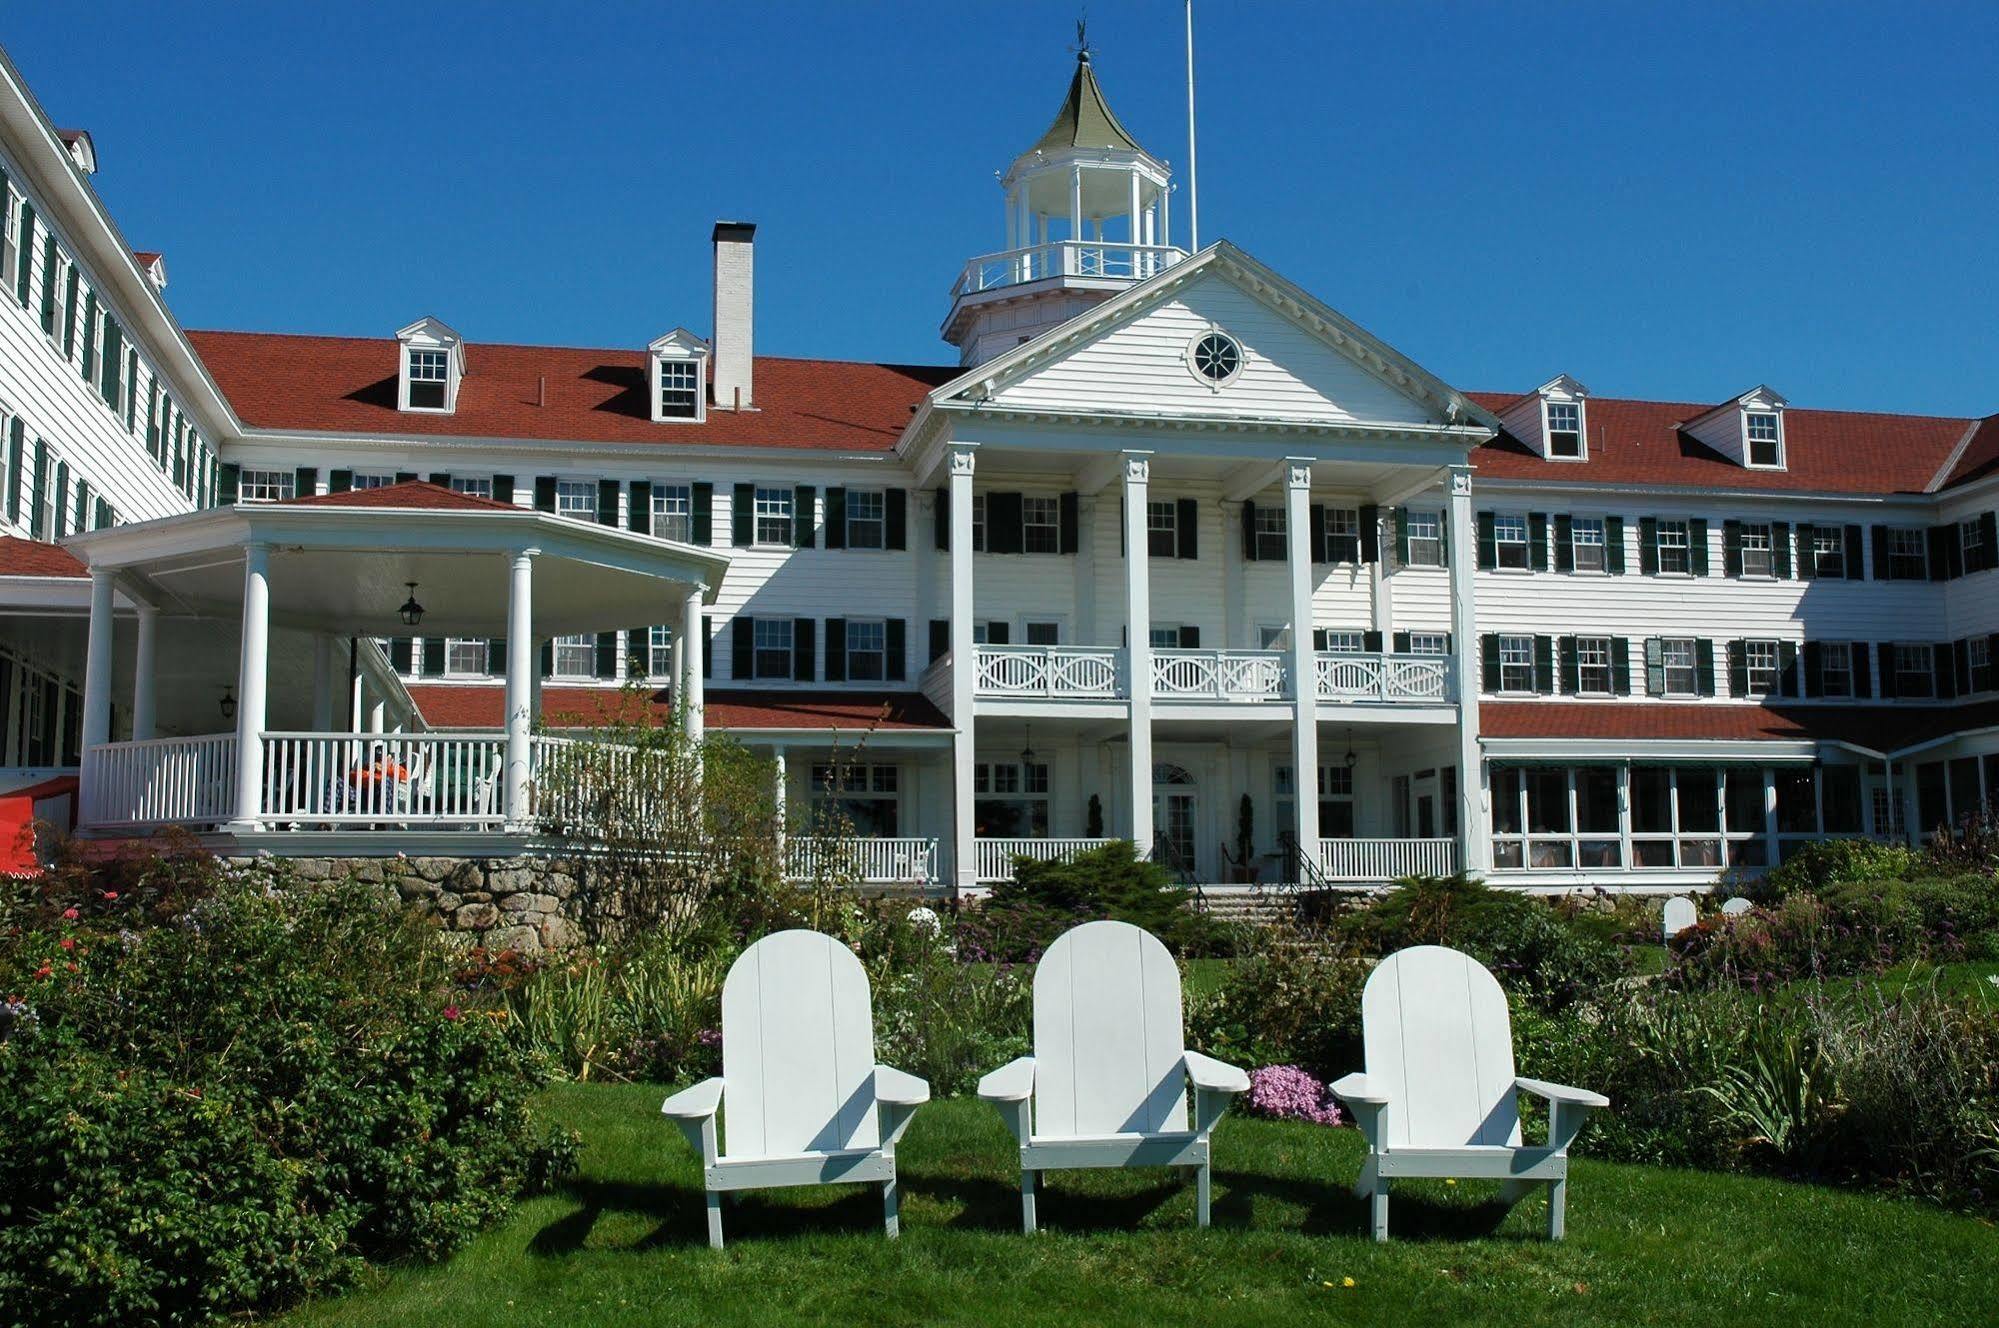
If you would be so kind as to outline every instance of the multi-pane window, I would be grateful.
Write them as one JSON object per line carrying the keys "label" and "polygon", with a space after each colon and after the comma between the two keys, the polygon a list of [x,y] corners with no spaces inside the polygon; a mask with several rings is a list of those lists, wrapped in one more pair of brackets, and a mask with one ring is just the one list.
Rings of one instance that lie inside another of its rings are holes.
{"label": "multi-pane window", "polygon": [[1740,528],[1741,574],[1746,577],[1767,577],[1773,574],[1773,541],[1771,524],[1764,523],[1744,523]]}
{"label": "multi-pane window", "polygon": [[660,414],[662,418],[696,418],[699,413],[701,386],[699,361],[662,359],[659,364]]}
{"label": "multi-pane window", "polygon": [[[1971,691],[1978,692],[1993,690],[1994,683],[1989,636],[1971,637],[1967,643],[1968,684]],[[1999,788],[1991,791],[1993,797],[1999,797]]]}
{"label": "multi-pane window", "polygon": [[1022,499],[1022,539],[1024,552],[1032,554],[1053,554],[1061,551],[1060,526],[1060,503],[1056,497],[1044,495],[1025,495]]}
{"label": "multi-pane window", "polygon": [[1178,551],[1178,534],[1177,503],[1169,501],[1147,501],[1148,552],[1152,557],[1175,558]]}
{"label": "multi-pane window", "polygon": [[[1353,771],[1342,765],[1321,765],[1318,771],[1319,826],[1322,836],[1329,838],[1352,838],[1355,830],[1355,811]],[[1279,826],[1295,824],[1296,767],[1280,765],[1273,768],[1274,810]]]}
{"label": "multi-pane window", "polygon": [[1048,829],[1049,766],[1038,763],[975,763],[973,773],[975,835],[982,837],[1046,837]]}
{"label": "multi-pane window", "polygon": [[1779,656],[1778,643],[1773,640],[1748,640],[1742,645],[1746,690],[1749,695],[1768,695],[1777,692],[1779,681]]}
{"label": "multi-pane window", "polygon": [[1847,576],[1844,534],[1839,527],[1814,527],[1812,531],[1810,555],[1813,561],[1812,568],[1815,578],[1838,579]]}
{"label": "multi-pane window", "polygon": [[241,502],[271,502],[292,499],[295,494],[295,472],[288,470],[269,470],[245,469],[240,474],[238,496]]}
{"label": "multi-pane window", "polygon": [[1152,649],[1177,649],[1180,643],[1182,629],[1179,624],[1169,624],[1153,623],[1149,629],[1148,638]]}
{"label": "multi-pane window", "polygon": [[1935,684],[1933,648],[1927,643],[1900,643],[1892,647],[1892,661],[1895,672],[1897,695],[1905,697],[1927,697],[1933,695]]}
{"label": "multi-pane window", "polygon": [[671,625],[654,625],[649,629],[647,669],[648,675],[654,677],[666,677],[672,674],[672,653],[673,631]]}
{"label": "multi-pane window", "polygon": [[352,490],[366,490],[387,487],[395,482],[394,475],[386,473],[357,473],[351,475],[350,486]]}
{"label": "multi-pane window", "polygon": [[1365,633],[1357,631],[1325,630],[1318,633],[1320,640],[1319,649],[1329,653],[1346,654],[1359,654],[1365,651]]}
{"label": "multi-pane window", "polygon": [[409,362],[408,386],[409,406],[418,409],[443,409],[446,405],[446,392],[448,376],[447,353],[441,350],[412,349],[408,352]]}
{"label": "multi-pane window", "polygon": [[554,640],[554,674],[563,677],[588,677],[594,675],[596,659],[596,638],[589,633],[560,636]]}
{"label": "multi-pane window", "polygon": [[1327,507],[1324,511],[1325,548],[1322,554],[1323,561],[1338,563],[1354,563],[1359,561],[1361,549],[1359,522],[1359,513],[1356,509]]}
{"label": "multi-pane window", "polygon": [[755,619],[753,625],[753,673],[756,678],[782,678],[791,676],[793,665],[793,621],[788,618],[771,618],[761,617]]}
{"label": "multi-pane window", "polygon": [[1984,546],[1983,523],[1976,519],[1958,524],[1963,567],[1967,571],[1977,570],[1985,567],[1987,552]]}
{"label": "multi-pane window", "polygon": [[1659,572],[1689,574],[1692,569],[1689,521],[1682,519],[1663,519],[1658,521],[1656,542]]}
{"label": "multi-pane window", "polygon": [[1817,646],[1820,663],[1820,695],[1830,698],[1848,698],[1854,696],[1854,682],[1851,644],[1846,642],[1824,642]]}
{"label": "multi-pane window", "polygon": [[1603,571],[1606,567],[1606,525],[1601,517],[1576,517],[1571,520],[1571,546],[1573,567],[1578,571]]}
{"label": "multi-pane window", "polygon": [[1748,449],[1748,463],[1753,466],[1775,467],[1781,464],[1780,434],[1778,416],[1771,412],[1749,412],[1745,421]]}
{"label": "multi-pane window", "polygon": [[1498,514],[1494,519],[1494,530],[1496,566],[1500,568],[1527,569],[1530,564],[1528,537],[1529,523],[1524,514]]}
{"label": "multi-pane window", "polygon": [[884,621],[877,619],[848,619],[846,625],[847,677],[853,681],[881,681],[885,676],[886,643]]}
{"label": "multi-pane window", "polygon": [[1436,512],[1411,511],[1406,514],[1407,554],[1407,565],[1417,567],[1439,567],[1443,565],[1443,550],[1441,516]]}
{"label": "multi-pane window", "polygon": [[810,786],[817,811],[845,823],[832,827],[841,833],[874,838],[892,838],[897,834],[898,768],[892,765],[858,763],[849,765],[814,764],[810,770]]}
{"label": "multi-pane window", "polygon": [[454,492],[478,498],[491,499],[493,495],[493,480],[489,477],[462,477],[454,476],[451,480],[450,487]]}
{"label": "multi-pane window", "polygon": [[482,675],[486,673],[486,641],[481,638],[449,638],[446,643],[445,672],[451,675]]}
{"label": "multi-pane window", "polygon": [[1575,641],[1578,693],[1608,695],[1613,691],[1611,660],[1611,640],[1606,637],[1577,637]]}
{"label": "multi-pane window", "polygon": [[1286,511],[1280,507],[1265,505],[1256,508],[1254,514],[1254,535],[1257,558],[1264,561],[1285,559],[1287,553],[1286,538]]}
{"label": "multi-pane window", "polygon": [[972,500],[972,545],[974,551],[981,552],[986,550],[987,523],[986,518],[987,509],[986,494],[974,494]]}
{"label": "multi-pane window", "polygon": [[1535,680],[1533,638],[1528,635],[1501,635],[1499,639],[1500,687],[1503,692],[1531,692],[1535,690]]}
{"label": "multi-pane window", "polygon": [[556,514],[593,522],[597,517],[598,487],[592,480],[558,480],[556,492]]}
{"label": "multi-pane window", "polygon": [[1926,532],[1920,528],[1894,527],[1887,530],[1887,542],[1891,579],[1908,579],[1919,580],[1928,578],[1927,543]]}
{"label": "multi-pane window", "polygon": [[1449,651],[1449,638],[1447,633],[1419,633],[1410,633],[1409,640],[1409,652],[1418,655],[1446,655]]}
{"label": "multi-pane window", "polygon": [[882,490],[862,489],[849,489],[846,493],[846,547],[853,549],[882,549],[885,545],[885,496]]}
{"label": "multi-pane window", "polygon": [[685,484],[654,484],[651,490],[651,533],[658,538],[682,542],[691,541],[693,533],[691,487]]}
{"label": "multi-pane window", "polygon": [[794,538],[793,512],[794,508],[794,491],[787,487],[757,487],[754,494],[755,543],[762,545],[791,546]]}
{"label": "multi-pane window", "polygon": [[1029,620],[1024,623],[1025,643],[1032,646],[1054,646],[1060,643],[1060,625],[1059,621],[1041,620]]}
{"label": "multi-pane window", "polygon": [[1660,641],[1664,694],[1671,696],[1690,696],[1696,694],[1699,685],[1696,642],[1688,638],[1665,638]]}
{"label": "multi-pane window", "polygon": [[1549,454],[1556,458],[1575,459],[1583,456],[1580,414],[1580,407],[1574,403],[1550,402],[1546,404]]}

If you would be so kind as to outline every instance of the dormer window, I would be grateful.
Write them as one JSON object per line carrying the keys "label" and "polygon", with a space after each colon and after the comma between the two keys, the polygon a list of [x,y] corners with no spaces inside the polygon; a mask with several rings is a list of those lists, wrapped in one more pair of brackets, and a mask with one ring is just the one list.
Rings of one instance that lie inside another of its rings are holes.
{"label": "dormer window", "polygon": [[1583,438],[1580,404],[1573,402],[1550,402],[1546,403],[1546,423],[1549,457],[1563,459],[1583,459]]}
{"label": "dormer window", "polygon": [[660,397],[658,411],[662,419],[692,419],[698,417],[700,402],[699,363],[692,360],[662,361],[659,372]]}
{"label": "dormer window", "polygon": [[1767,411],[1751,411],[1745,413],[1745,434],[1747,442],[1747,465],[1754,467],[1778,468],[1782,466],[1781,432],[1779,414]]}
{"label": "dormer window", "polygon": [[677,329],[654,341],[649,347],[649,366],[651,417],[655,422],[702,422],[706,417],[708,343],[683,329]]}
{"label": "dormer window", "polygon": [[409,355],[409,409],[442,410],[446,408],[448,377],[447,357],[444,351],[430,350],[410,350]]}
{"label": "dormer window", "polygon": [[450,413],[455,410],[459,388],[465,371],[463,339],[452,329],[435,318],[424,318],[397,333],[401,356],[399,379],[398,408],[403,411]]}

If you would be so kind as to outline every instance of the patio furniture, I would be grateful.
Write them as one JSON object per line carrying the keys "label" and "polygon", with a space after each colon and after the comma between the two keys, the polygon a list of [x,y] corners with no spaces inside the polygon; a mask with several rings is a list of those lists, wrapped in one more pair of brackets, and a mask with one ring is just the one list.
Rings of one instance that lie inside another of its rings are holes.
{"label": "patio furniture", "polygon": [[[1036,967],[1034,981],[1034,1052],[984,1076],[978,1095],[998,1106],[1019,1146],[1023,1231],[1036,1231],[1035,1176],[1048,1170],[1151,1166],[1187,1167],[1197,1174],[1196,1224],[1209,1225],[1211,1132],[1235,1096],[1249,1088],[1246,1072],[1184,1048],[1180,983],[1176,963],[1158,939],[1128,922],[1096,921],[1072,928],[1052,943]],[[1187,1088],[1194,1096],[1193,1125],[1188,1123]]]}
{"label": "patio furniture", "polygon": [[[1351,1109],[1370,1149],[1354,1191],[1372,1200],[1372,1229],[1376,1241],[1387,1241],[1390,1182],[1401,1177],[1503,1179],[1507,1201],[1516,1201],[1529,1183],[1546,1183],[1549,1190],[1548,1237],[1559,1240],[1564,1234],[1568,1149],[1591,1109],[1610,1105],[1601,1094],[1515,1075],[1508,1005],[1499,984],[1483,966],[1465,954],[1440,946],[1416,946],[1394,953],[1376,967],[1364,987],[1362,1001],[1365,1072],[1344,1076],[1331,1088]],[[1523,1145],[1516,1096],[1524,1091],[1548,1102],[1549,1128],[1546,1145]]]}
{"label": "patio furniture", "polygon": [[[839,1183],[881,1183],[886,1230],[891,1239],[900,1233],[895,1148],[917,1107],[930,1097],[926,1081],[874,1062],[870,989],[857,956],[834,938],[802,929],[766,936],[746,949],[729,969],[722,991],[723,1074],[676,1094],[661,1106],[703,1158],[710,1247],[723,1248],[721,1195],[734,1190]],[[726,1113],[726,1130],[718,1134],[717,1117]]]}

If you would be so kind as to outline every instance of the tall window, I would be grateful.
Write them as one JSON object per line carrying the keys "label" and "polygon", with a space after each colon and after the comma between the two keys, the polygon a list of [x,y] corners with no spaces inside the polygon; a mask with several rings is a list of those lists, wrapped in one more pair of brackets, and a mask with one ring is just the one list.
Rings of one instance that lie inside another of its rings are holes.
{"label": "tall window", "polygon": [[885,497],[881,490],[861,489],[848,489],[846,493],[846,546],[851,549],[880,549],[884,547]]}
{"label": "tall window", "polygon": [[791,619],[761,617],[753,621],[754,675],[757,679],[791,677],[793,661],[793,623]]}
{"label": "tall window", "polygon": [[1354,563],[1360,560],[1361,547],[1358,509],[1329,507],[1324,510],[1325,547],[1321,555],[1323,561],[1338,563]]}
{"label": "tall window", "polygon": [[446,405],[446,391],[448,378],[447,353],[441,350],[410,349],[409,354],[409,405],[416,409],[443,409]]}
{"label": "tall window", "polygon": [[1286,556],[1286,513],[1284,508],[1266,505],[1255,509],[1254,526],[1257,555],[1259,560],[1283,560]]}
{"label": "tall window", "polygon": [[1986,567],[1987,551],[1984,546],[1983,528],[1981,520],[1974,519],[1960,523],[1958,527],[1963,567],[1968,572]]}
{"label": "tall window", "polygon": [[446,643],[445,670],[447,674],[463,676],[482,675],[486,674],[486,643],[485,639],[449,638]]}
{"label": "tall window", "polygon": [[1571,546],[1573,567],[1578,571],[1599,572],[1606,569],[1606,525],[1601,517],[1576,517],[1571,520]]}
{"label": "tall window", "polygon": [[691,486],[683,484],[656,484],[651,488],[652,520],[651,533],[658,538],[689,543],[693,536]]}
{"label": "tall window", "polygon": [[972,500],[972,544],[974,552],[982,552],[986,550],[986,531],[987,527],[986,514],[987,506],[985,493],[974,493]]}
{"label": "tall window", "polygon": [[1025,495],[1022,500],[1023,548],[1026,553],[1041,554],[1059,553],[1061,548],[1059,498],[1042,495]]}
{"label": "tall window", "polygon": [[1744,577],[1767,577],[1773,575],[1773,541],[1771,525],[1766,522],[1743,524],[1740,529],[1741,572]]}
{"label": "tall window", "polygon": [[1830,698],[1851,698],[1854,694],[1851,646],[1848,642],[1823,642],[1817,648],[1820,660],[1820,695]]}
{"label": "tall window", "polygon": [[1530,635],[1502,635],[1499,639],[1500,685],[1503,692],[1531,692],[1535,690],[1533,639]]}
{"label": "tall window", "polygon": [[1895,527],[1887,530],[1887,538],[1891,579],[1919,580],[1928,578],[1927,543],[1926,532],[1921,528]]}
{"label": "tall window", "polygon": [[489,499],[493,498],[493,480],[489,477],[465,477],[453,476],[450,486],[454,492],[480,498]]}
{"label": "tall window", "polygon": [[885,623],[878,619],[848,619],[846,627],[847,678],[852,681],[881,681],[885,676]]}
{"label": "tall window", "polygon": [[757,545],[790,547],[794,541],[793,511],[794,494],[791,488],[771,488],[757,487],[754,496],[755,535]]}
{"label": "tall window", "polygon": [[1692,568],[1689,522],[1683,519],[1661,519],[1657,524],[1658,570],[1663,573],[1690,573]]}
{"label": "tall window", "polygon": [[[1970,691],[1979,692],[1993,690],[1994,682],[1989,636],[1974,636],[1967,643],[1968,683]],[[1988,797],[1999,799],[1999,788],[1988,790]]]}
{"label": "tall window", "polygon": [[1780,430],[1778,416],[1771,412],[1749,412],[1745,421],[1748,444],[1748,463],[1753,466],[1774,467],[1781,465]]}
{"label": "tall window", "polygon": [[648,675],[654,677],[669,677],[672,672],[672,627],[668,625],[654,625],[649,629],[647,669]]}
{"label": "tall window", "polygon": [[975,834],[980,837],[1021,837],[1046,838],[1048,831],[1049,766],[1038,763],[976,763],[973,772]]}
{"label": "tall window", "polygon": [[1699,691],[1696,641],[1686,638],[1664,638],[1660,642],[1665,694],[1669,696],[1693,696]]}
{"label": "tall window", "polygon": [[556,637],[554,652],[554,671],[557,676],[574,678],[594,676],[596,638],[589,633]]}
{"label": "tall window", "polygon": [[1613,689],[1611,662],[1611,640],[1606,637],[1579,637],[1574,640],[1577,657],[1577,682],[1579,694],[1609,695]]}
{"label": "tall window", "polygon": [[1777,692],[1779,683],[1778,644],[1775,640],[1751,640],[1743,643],[1746,688],[1749,695],[1767,695]]}
{"label": "tall window", "polygon": [[1934,694],[1935,686],[1933,647],[1926,643],[1895,644],[1892,653],[1896,679],[1896,694],[1903,697],[1928,697]]}
{"label": "tall window", "polygon": [[1546,405],[1549,454],[1555,458],[1578,459],[1583,455],[1580,413],[1580,407],[1574,403],[1550,402]]}
{"label": "tall window", "polygon": [[843,829],[857,836],[872,838],[894,838],[897,834],[898,768],[892,765],[860,763],[839,767],[829,764],[814,764],[810,772],[811,793],[817,810],[844,823]]}
{"label": "tall window", "polygon": [[1178,539],[1177,505],[1174,501],[1147,501],[1148,551],[1151,557],[1172,558],[1177,557]]}
{"label": "tall window", "polygon": [[1810,556],[1813,560],[1813,573],[1816,578],[1841,579],[1847,575],[1844,533],[1839,527],[1814,527],[1812,531]]}
{"label": "tall window", "polygon": [[1498,514],[1494,520],[1496,567],[1526,570],[1530,564],[1528,536],[1529,522],[1524,514]]}
{"label": "tall window", "polygon": [[264,470],[244,469],[239,476],[239,502],[271,502],[291,499],[295,493],[296,472],[286,470]]}
{"label": "tall window", "polygon": [[1441,515],[1434,511],[1408,511],[1405,516],[1407,540],[1407,565],[1415,567],[1441,567],[1443,562]]}
{"label": "tall window", "polygon": [[14,195],[11,190],[0,188],[0,209],[4,209],[4,218],[0,218],[0,281],[8,292],[13,292],[18,278],[19,246],[19,217]]}
{"label": "tall window", "polygon": [[664,418],[695,418],[699,412],[701,387],[700,380],[700,361],[663,359],[659,363],[660,415]]}
{"label": "tall window", "polygon": [[591,480],[558,480],[556,496],[556,514],[593,522],[597,517],[598,486]]}

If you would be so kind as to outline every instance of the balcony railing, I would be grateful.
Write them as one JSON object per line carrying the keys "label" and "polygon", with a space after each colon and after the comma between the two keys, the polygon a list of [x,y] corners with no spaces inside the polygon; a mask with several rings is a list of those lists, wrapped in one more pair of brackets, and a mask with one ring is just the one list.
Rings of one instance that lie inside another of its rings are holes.
{"label": "balcony railing", "polygon": [[1088,838],[979,838],[974,841],[975,876],[979,884],[990,885],[1013,878],[1015,859],[1024,857],[1040,861],[1071,861],[1078,855],[1114,842],[1110,839]]}
{"label": "balcony railing", "polygon": [[[1118,700],[1130,697],[1126,650],[1111,647],[977,646],[973,687],[976,697],[991,699]],[[1151,694],[1155,701],[1275,702],[1292,700],[1296,693],[1288,652],[1272,650],[1200,650],[1158,649],[1152,653]],[[1318,652],[1313,665],[1319,702],[1444,705],[1457,699],[1451,658],[1433,655]]]}
{"label": "balcony railing", "polygon": [[264,736],[262,812],[266,818],[281,822],[331,826],[386,823],[436,825],[497,826],[505,820],[501,787],[505,753],[505,736],[424,733],[335,735],[301,732],[267,732]]}
{"label": "balcony railing", "polygon": [[235,780],[236,738],[232,733],[105,744],[92,749],[80,795],[79,820],[83,825],[115,828],[132,827],[196,826],[224,822],[232,815]]}
{"label": "balcony railing", "polygon": [[790,837],[785,844],[786,877],[797,882],[824,878],[870,885],[907,885],[926,886],[937,880],[937,841],[929,838]]}
{"label": "balcony railing", "polygon": [[1217,651],[1161,649],[1152,654],[1153,696],[1156,700],[1190,699],[1236,701],[1278,701],[1291,697],[1288,662],[1283,651]]}
{"label": "balcony railing", "polygon": [[974,690],[978,696],[1009,698],[1107,699],[1125,694],[1125,652],[1115,648],[1031,646],[980,646],[975,649],[976,667]]}
{"label": "balcony railing", "polygon": [[1185,251],[1173,246],[1144,245],[1096,240],[1063,240],[981,256],[970,260],[953,289],[952,297],[1062,276],[1114,279],[1141,280],[1156,275],[1186,256]]}
{"label": "balcony railing", "polygon": [[1451,658],[1437,655],[1339,654],[1320,652],[1315,659],[1316,693],[1320,701],[1370,701],[1444,705],[1455,700]]}
{"label": "balcony railing", "polygon": [[1318,865],[1321,878],[1331,882],[1385,882],[1412,875],[1450,876],[1457,871],[1458,851],[1454,838],[1402,838],[1398,839],[1320,839]]}

